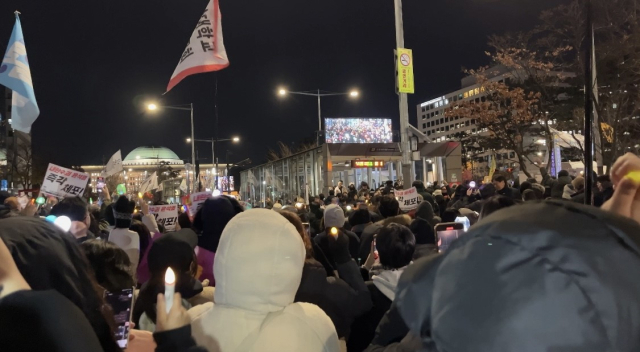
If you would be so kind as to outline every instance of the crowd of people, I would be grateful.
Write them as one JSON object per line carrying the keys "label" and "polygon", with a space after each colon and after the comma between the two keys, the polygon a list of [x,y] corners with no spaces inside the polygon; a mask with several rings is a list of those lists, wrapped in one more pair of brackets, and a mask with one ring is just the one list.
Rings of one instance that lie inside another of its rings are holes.
{"label": "crowd of people", "polygon": [[[598,177],[594,185],[586,185],[583,178],[561,172],[556,179],[544,173],[542,181],[530,180],[514,187],[499,173],[488,184],[428,185],[414,181],[420,200],[413,208],[402,207],[393,194],[397,186],[388,182],[378,188],[339,184],[327,197],[321,195],[289,205],[270,201],[267,208],[246,210],[233,197],[217,196],[207,199],[194,217],[180,213],[176,231],[168,232],[158,225],[146,202],[135,202],[123,195],[112,202],[107,195],[101,207],[89,205],[81,198],[66,198],[48,207],[16,209],[8,198],[0,210],[0,350],[5,351],[293,351],[327,352],[350,351],[640,351],[640,200],[640,180],[627,176],[640,170],[640,158],[629,153],[616,162],[608,176]],[[457,223],[462,217],[471,227],[443,251],[436,228],[440,224]],[[107,301],[109,295],[130,290],[132,305],[123,313]],[[595,206],[583,205],[585,187],[594,187]],[[72,224],[64,229],[52,218],[68,217]]]}
{"label": "crowd of people", "polygon": [[385,119],[326,119],[326,139],[327,143],[389,143],[393,140],[391,124],[391,120]]}

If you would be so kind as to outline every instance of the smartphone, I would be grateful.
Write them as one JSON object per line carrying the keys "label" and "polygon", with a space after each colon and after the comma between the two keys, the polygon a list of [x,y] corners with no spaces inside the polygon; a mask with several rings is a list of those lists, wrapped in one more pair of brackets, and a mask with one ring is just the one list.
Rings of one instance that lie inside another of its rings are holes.
{"label": "smartphone", "polygon": [[449,223],[440,223],[436,225],[434,229],[436,233],[439,252],[445,252],[451,244],[458,238],[464,234],[464,224],[460,223],[453,222]]}
{"label": "smartphone", "polygon": [[134,288],[132,288],[114,292],[105,291],[105,302],[111,306],[116,324],[115,335],[119,347],[123,349],[127,348],[128,344],[133,304],[133,298]]}
{"label": "smartphone", "polygon": [[374,253],[374,257],[377,261],[379,257],[379,254],[377,248],[377,242],[375,236],[373,240]]}
{"label": "smartphone", "polygon": [[476,182],[474,181],[472,181],[469,183],[469,187],[473,189],[476,188]]}
{"label": "smartphone", "polygon": [[96,183],[97,193],[102,193],[105,186],[105,181],[104,177],[98,177]]}
{"label": "smartphone", "polygon": [[310,237],[311,236],[310,233],[310,224],[308,223],[303,223],[304,229],[305,229],[305,233]]}

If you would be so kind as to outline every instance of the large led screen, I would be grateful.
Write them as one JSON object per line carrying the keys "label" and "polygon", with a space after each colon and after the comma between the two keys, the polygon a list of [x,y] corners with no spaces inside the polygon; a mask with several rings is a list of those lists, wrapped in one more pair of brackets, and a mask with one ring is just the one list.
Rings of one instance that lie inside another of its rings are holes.
{"label": "large led screen", "polygon": [[325,139],[327,143],[392,143],[392,123],[391,119],[375,118],[325,118]]}

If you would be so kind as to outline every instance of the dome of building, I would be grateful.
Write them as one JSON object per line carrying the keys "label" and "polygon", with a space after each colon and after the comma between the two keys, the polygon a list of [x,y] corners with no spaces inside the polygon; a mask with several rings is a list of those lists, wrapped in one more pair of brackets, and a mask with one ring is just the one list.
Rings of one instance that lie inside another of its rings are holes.
{"label": "dome of building", "polygon": [[142,162],[151,162],[166,161],[172,164],[182,164],[183,162],[178,156],[178,155],[171,150],[165,147],[155,147],[151,146],[147,147],[139,147],[130,152],[124,159],[122,163],[126,164]]}

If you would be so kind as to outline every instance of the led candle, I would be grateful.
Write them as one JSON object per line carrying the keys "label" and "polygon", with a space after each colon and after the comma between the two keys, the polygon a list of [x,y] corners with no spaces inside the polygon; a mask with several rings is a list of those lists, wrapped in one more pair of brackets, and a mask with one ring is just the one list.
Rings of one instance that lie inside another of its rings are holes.
{"label": "led candle", "polygon": [[332,227],[330,231],[331,235],[333,235],[335,237],[339,236],[338,235],[338,229],[336,227]]}
{"label": "led candle", "polygon": [[173,270],[169,267],[166,272],[165,277],[165,288],[164,295],[165,299],[166,313],[169,313],[172,307],[175,289],[175,283],[176,279]]}

